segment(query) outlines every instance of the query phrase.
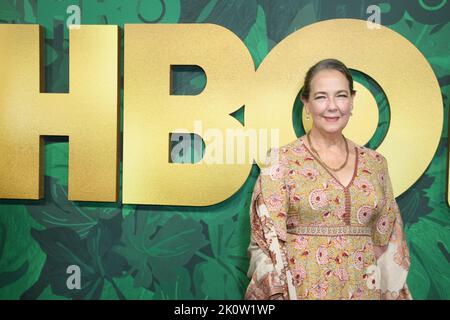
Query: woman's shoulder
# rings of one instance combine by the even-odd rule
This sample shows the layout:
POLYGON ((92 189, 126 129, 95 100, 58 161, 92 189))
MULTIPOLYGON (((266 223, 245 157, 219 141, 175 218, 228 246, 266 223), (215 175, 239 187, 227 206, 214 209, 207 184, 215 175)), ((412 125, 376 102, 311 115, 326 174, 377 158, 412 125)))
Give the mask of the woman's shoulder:
POLYGON ((286 144, 279 146, 273 146, 266 151, 266 156, 264 161, 260 165, 260 167, 266 169, 275 168, 279 169, 280 168, 283 172, 289 169, 292 162, 295 162, 302 153, 306 152, 299 137, 297 139, 286 144))
POLYGON ((279 147, 278 149, 281 155, 282 154, 287 155, 287 156, 293 153, 298 155, 299 153, 307 151, 306 150, 303 140, 306 139, 306 135, 303 135, 290 142, 279 147))
POLYGON ((365 146, 354 143, 357 146, 359 161, 368 167, 377 169, 377 168, 382 171, 386 166, 387 168, 387 160, 385 156, 381 153, 378 151, 365 146))
POLYGON ((292 153, 293 152, 297 154, 303 150, 301 137, 298 138, 288 143, 283 145, 270 148, 267 152, 267 156, 272 156, 276 155, 280 157, 280 158, 284 158, 289 157, 292 153))
POLYGON ((354 144, 358 147, 360 155, 362 155, 370 157, 370 158, 375 160, 380 163, 387 159, 383 156, 380 152, 370 148, 366 146, 358 145, 360 144, 354 144))

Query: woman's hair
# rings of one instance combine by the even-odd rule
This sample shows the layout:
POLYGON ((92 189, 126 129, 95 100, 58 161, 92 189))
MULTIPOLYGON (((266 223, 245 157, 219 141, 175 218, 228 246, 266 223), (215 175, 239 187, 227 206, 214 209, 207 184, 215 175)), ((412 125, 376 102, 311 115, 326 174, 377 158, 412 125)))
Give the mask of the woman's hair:
POLYGON ((348 79, 350 92, 352 95, 356 92, 353 88, 353 79, 351 74, 349 70, 341 61, 334 59, 326 59, 318 62, 309 69, 305 76, 303 90, 302 88, 301 95, 302 97, 307 100, 309 99, 311 82, 314 76, 319 72, 327 69, 336 70, 340 72, 348 79))

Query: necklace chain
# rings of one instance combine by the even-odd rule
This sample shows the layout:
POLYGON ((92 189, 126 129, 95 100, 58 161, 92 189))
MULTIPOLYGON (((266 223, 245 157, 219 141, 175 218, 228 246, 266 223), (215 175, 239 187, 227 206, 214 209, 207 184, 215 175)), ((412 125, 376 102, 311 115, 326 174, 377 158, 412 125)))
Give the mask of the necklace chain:
POLYGON ((346 166, 347 163, 349 158, 349 151, 348 142, 344 135, 342 135, 345 143, 346 151, 346 158, 344 163, 338 168, 332 168, 325 164, 325 163, 321 158, 319 154, 315 148, 313 146, 311 141, 310 134, 311 131, 308 131, 307 136, 308 142, 312 150, 318 157, 323 165, 329 169, 336 172, 339 171, 346 166))

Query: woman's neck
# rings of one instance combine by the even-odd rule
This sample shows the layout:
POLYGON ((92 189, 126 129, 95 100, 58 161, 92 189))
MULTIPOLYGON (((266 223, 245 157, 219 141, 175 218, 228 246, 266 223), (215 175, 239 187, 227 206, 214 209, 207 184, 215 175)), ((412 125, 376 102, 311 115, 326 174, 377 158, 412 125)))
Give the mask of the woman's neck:
POLYGON ((338 132, 334 133, 323 132, 313 127, 310 132, 310 137, 316 149, 338 149, 345 148, 345 142, 343 137, 342 132, 338 132))

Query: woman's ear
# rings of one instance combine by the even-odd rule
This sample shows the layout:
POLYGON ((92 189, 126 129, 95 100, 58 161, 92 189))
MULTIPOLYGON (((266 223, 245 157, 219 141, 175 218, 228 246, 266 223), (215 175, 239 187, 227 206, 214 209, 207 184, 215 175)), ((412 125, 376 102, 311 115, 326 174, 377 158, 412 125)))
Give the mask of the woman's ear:
POLYGON ((304 108, 307 107, 308 103, 308 99, 307 101, 303 96, 301 96, 301 100, 304 106, 304 108))
POLYGON ((356 95, 356 91, 353 91, 351 94, 351 105, 353 106, 354 99, 356 95))
POLYGON ((309 107, 307 102, 305 102, 307 103, 303 102, 303 98, 302 100, 303 104, 303 108, 307 114, 310 114, 309 107))
POLYGON ((303 108, 306 114, 306 117, 308 120, 310 116, 311 118, 311 114, 309 109, 305 104, 303 108))

